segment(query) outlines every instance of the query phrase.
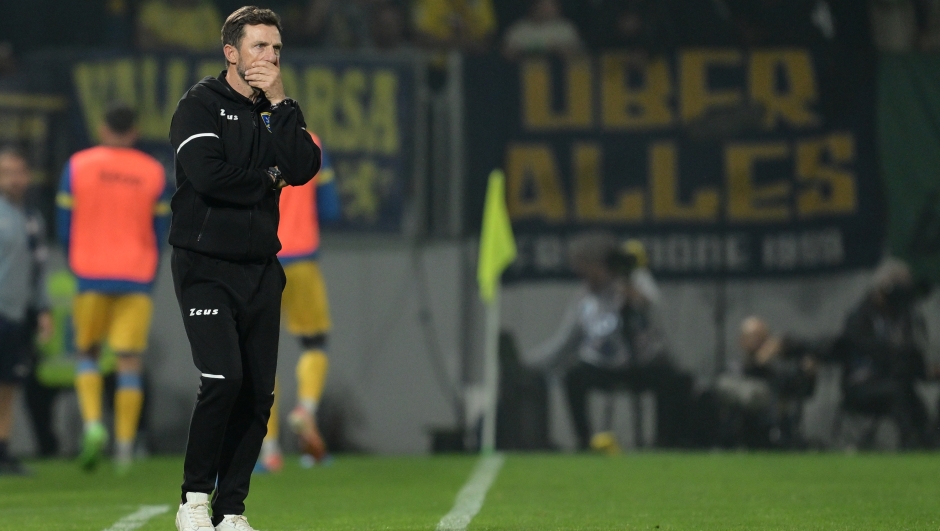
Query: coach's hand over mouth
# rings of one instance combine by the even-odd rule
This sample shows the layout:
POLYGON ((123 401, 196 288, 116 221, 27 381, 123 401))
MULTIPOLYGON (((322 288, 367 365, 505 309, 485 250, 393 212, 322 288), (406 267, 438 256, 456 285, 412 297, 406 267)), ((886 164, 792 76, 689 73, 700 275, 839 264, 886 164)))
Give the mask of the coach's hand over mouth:
POLYGON ((245 78, 249 85, 264 92, 265 95, 272 105, 279 103, 286 98, 280 71, 279 65, 266 60, 259 60, 252 63, 250 68, 245 71, 245 78))

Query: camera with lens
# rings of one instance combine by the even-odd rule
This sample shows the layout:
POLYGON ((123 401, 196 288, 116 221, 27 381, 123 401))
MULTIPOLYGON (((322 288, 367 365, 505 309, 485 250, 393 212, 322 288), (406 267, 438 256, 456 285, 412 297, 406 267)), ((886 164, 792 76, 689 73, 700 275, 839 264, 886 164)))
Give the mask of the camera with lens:
POLYGON ((638 266, 638 260, 636 255, 627 252, 621 246, 609 252, 606 258, 606 266, 616 275, 622 277, 629 277, 638 266))
POLYGON ((647 267, 648 262, 645 247, 642 242, 636 239, 629 239, 608 253, 606 260, 607 267, 616 275, 623 277, 630 277, 636 269, 647 267))

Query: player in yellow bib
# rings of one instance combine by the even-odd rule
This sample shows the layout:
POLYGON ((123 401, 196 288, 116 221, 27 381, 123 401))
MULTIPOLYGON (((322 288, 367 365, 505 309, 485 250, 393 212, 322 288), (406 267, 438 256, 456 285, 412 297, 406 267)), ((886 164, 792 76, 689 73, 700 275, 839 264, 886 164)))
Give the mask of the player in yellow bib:
POLYGON ((70 158, 64 170, 56 200, 58 236, 67 253, 69 267, 78 279, 78 294, 74 301, 73 314, 78 361, 76 369, 75 386, 84 423, 81 463, 86 470, 95 469, 109 437, 102 423, 103 379, 98 367, 98 357, 105 342, 117 353, 117 387, 114 406, 115 460, 118 472, 125 472, 130 465, 143 401, 142 370, 152 313, 151 292, 157 271, 160 253, 169 225, 169 192, 163 166, 154 158, 133 147, 137 139, 135 111, 123 104, 114 104, 107 112, 100 131, 101 145, 78 152, 70 158))

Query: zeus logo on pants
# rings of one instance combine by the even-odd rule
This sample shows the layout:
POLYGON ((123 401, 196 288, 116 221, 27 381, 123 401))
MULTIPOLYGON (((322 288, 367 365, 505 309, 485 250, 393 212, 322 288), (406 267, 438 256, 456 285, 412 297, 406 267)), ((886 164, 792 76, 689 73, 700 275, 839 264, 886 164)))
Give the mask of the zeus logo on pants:
POLYGON ((219 311, 218 309, 201 309, 191 308, 189 316, 212 315, 217 315, 219 311))

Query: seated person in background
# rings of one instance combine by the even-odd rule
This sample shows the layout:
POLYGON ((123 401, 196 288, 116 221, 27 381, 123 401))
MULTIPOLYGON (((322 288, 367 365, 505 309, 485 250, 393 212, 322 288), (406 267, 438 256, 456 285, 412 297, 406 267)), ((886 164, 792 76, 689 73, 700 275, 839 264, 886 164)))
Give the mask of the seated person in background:
POLYGON ((409 28, 407 26, 406 14, 402 6, 397 2, 390 0, 377 1, 369 17, 369 28, 373 49, 382 52, 388 52, 406 50, 410 48, 409 28))
POLYGON ((868 415, 888 415, 895 422, 900 433, 902 447, 906 449, 922 447, 926 444, 928 415, 925 406, 915 391, 915 382, 927 377, 923 349, 926 342, 926 332, 924 320, 915 307, 915 292, 913 278, 907 265, 897 259, 889 259, 875 271, 872 287, 858 307, 849 314, 841 335, 831 354, 832 359, 842 365, 843 410, 868 415))
MULTIPOLYGON (((650 52, 660 51, 676 44, 674 20, 670 17, 670 3, 663 0, 602 0, 599 4, 598 14, 594 19, 590 36, 592 46, 602 49, 611 48, 635 48, 650 52)), ((681 9, 688 9, 684 2, 681 9)))
POLYGON ((816 368, 813 350, 809 344, 786 336, 771 334, 769 327, 760 317, 750 316, 742 322, 739 339, 739 343, 744 354, 743 373, 739 375, 722 375, 715 384, 718 395, 740 421, 740 426, 731 429, 736 433, 728 434, 735 444, 742 443, 750 447, 792 447, 800 445, 799 424, 801 420, 802 400, 811 396, 815 388, 816 368))
POLYGON ((492 0, 412 0, 411 5, 411 25, 413 29, 415 44, 431 53, 428 74, 428 83, 432 91, 440 91, 447 83, 447 52, 457 51, 467 54, 481 54, 489 51, 497 26, 497 22, 492 0))
POLYGON ((299 4, 285 6, 284 20, 286 31, 292 45, 323 48, 334 50, 350 50, 363 48, 369 45, 369 16, 374 2, 370 0, 307 0, 299 4))
POLYGON ((218 28, 222 25, 223 19, 218 9, 212 2, 205 0, 147 0, 140 6, 137 18, 137 45, 140 50, 153 51, 193 51, 197 52, 216 51, 222 47, 218 28))
POLYGON ((558 330, 551 340, 539 348, 536 354, 546 369, 564 372, 564 383, 580 449, 588 449, 592 442, 592 432, 589 421, 587 397, 589 391, 595 389, 610 391, 626 389, 638 392, 651 389, 657 396, 657 444, 661 446, 676 446, 682 444, 683 430, 689 406, 692 383, 691 378, 678 372, 668 358, 660 328, 655 324, 651 303, 629 280, 637 258, 626 255, 613 237, 605 234, 591 234, 576 239, 572 242, 570 259, 573 270, 584 280, 584 289, 568 310, 558 330))
POLYGON ((431 0, 415 0, 412 4, 412 17, 418 43, 431 50, 440 51, 456 50, 465 52, 476 53, 484 52, 489 46, 496 27, 496 21, 492 0, 451 0, 447 1, 431 0))
POLYGON ((582 50, 583 46, 577 30, 574 24, 562 16, 558 0, 531 0, 527 16, 510 26, 505 34, 503 51, 507 58, 516 59, 527 54, 540 54, 553 53, 566 56, 576 54, 582 50))

